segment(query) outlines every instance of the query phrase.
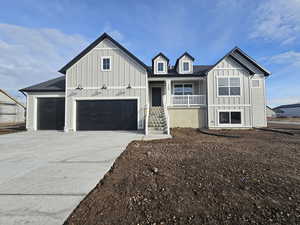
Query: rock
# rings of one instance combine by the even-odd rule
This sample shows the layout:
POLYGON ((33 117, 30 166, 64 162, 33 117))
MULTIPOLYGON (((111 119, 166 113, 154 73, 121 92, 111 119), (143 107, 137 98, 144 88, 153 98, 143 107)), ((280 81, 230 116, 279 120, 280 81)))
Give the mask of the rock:
POLYGON ((152 172, 156 174, 157 172, 158 174, 158 168, 154 167, 152 170, 152 172))

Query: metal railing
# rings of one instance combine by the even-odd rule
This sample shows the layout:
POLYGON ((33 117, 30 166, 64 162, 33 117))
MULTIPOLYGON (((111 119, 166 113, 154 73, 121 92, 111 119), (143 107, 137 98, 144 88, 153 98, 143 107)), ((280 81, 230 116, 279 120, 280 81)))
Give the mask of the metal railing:
POLYGON ((166 129, 167 135, 170 135, 170 124, 168 111, 167 106, 167 95, 163 95, 163 105, 164 111, 166 122, 166 129))
POLYGON ((206 95, 171 95, 171 105, 176 106, 193 106, 202 105, 206 105, 206 95))

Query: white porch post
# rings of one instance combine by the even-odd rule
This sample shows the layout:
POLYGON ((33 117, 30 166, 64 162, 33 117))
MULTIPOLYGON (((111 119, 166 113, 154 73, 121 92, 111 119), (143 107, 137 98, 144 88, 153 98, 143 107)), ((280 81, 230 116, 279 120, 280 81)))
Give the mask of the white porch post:
POLYGON ((166 79, 165 84, 166 82, 166 102, 167 106, 171 105, 171 81, 170 79, 166 79))

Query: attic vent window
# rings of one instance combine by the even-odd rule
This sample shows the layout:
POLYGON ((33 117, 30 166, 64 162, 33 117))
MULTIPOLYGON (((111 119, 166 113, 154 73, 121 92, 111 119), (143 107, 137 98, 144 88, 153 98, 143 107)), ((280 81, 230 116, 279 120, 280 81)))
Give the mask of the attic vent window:
POLYGON ((163 72, 164 70, 164 63, 162 62, 158 62, 157 67, 158 72, 163 72))
POLYGON ((102 71, 110 71, 111 69, 111 58, 109 57, 102 57, 101 62, 101 67, 102 71))
POLYGON ((190 70, 189 67, 189 62, 183 62, 183 70, 184 72, 188 72, 190 70))

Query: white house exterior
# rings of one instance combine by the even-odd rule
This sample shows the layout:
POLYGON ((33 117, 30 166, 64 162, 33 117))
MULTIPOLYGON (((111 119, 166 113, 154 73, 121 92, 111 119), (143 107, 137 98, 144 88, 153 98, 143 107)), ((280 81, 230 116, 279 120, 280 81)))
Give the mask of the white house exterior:
POLYGON ((0 89, 0 125, 3 124, 9 124, 24 123, 25 121, 25 109, 24 105, 11 96, 6 92, 4 90, 0 89))
POLYGON ((178 58, 174 66, 170 65, 169 60, 162 52, 152 59, 152 66, 147 66, 140 60, 121 45, 105 33, 84 50, 59 71, 64 76, 20 90, 27 95, 27 129, 31 130, 46 129, 62 129, 66 131, 89 130, 144 130, 148 134, 148 128, 153 127, 168 133, 171 127, 188 127, 199 128, 204 127, 213 129, 228 128, 241 128, 262 127, 266 126, 266 108, 265 79, 270 73, 237 47, 232 50, 213 65, 194 65, 194 58, 186 52, 178 58))

